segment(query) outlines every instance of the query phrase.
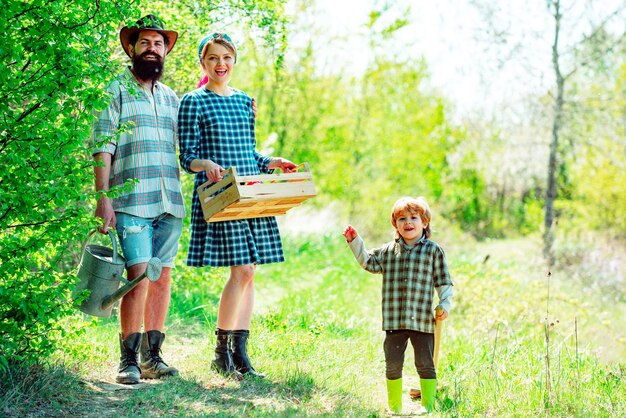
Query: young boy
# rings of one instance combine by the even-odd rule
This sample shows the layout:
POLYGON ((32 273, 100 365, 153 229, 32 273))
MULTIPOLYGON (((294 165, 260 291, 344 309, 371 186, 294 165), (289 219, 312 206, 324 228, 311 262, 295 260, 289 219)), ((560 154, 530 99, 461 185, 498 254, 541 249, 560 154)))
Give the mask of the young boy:
POLYGON ((436 388, 436 371, 433 358, 435 320, 443 320, 447 318, 453 293, 453 288, 444 253, 440 246, 429 238, 431 234, 430 224, 431 214, 428 204, 424 198, 403 197, 394 204, 391 215, 391 223, 396 231, 396 239, 374 250, 366 251, 363 241, 351 224, 345 228, 344 235, 359 264, 366 270, 372 273, 383 273, 382 300, 383 329, 386 333, 384 344, 388 399, 388 406, 392 413, 402 414, 402 370, 407 343, 410 338, 414 351, 415 363, 420 379, 422 406, 430 413, 434 408, 436 388), (433 317, 433 289, 437 290, 439 301, 436 311, 437 315, 433 317))

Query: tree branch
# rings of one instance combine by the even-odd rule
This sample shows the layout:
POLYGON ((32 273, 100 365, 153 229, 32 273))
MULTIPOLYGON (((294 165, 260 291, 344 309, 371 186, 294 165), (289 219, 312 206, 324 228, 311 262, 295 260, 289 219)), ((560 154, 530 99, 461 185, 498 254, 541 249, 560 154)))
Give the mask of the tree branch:
POLYGON ((15 208, 11 207, 7 209, 0 217, 0 221, 1 221, 8 216, 8 214, 15 208))
POLYGON ((14 20, 18 20, 20 18, 24 15, 29 13, 34 10, 41 8, 41 6, 35 6, 26 9, 16 15, 15 15, 9 19, 8 20, 9 22, 14 20))
POLYGON ((31 63, 31 59, 29 57, 27 61, 24 65, 21 70, 22 73, 26 71, 26 70, 30 64, 31 63))
MULTIPOLYGON (((602 51, 603 54, 607 54, 612 52, 626 40, 626 33, 624 33, 608 47, 602 51)), ((565 76, 565 78, 568 78, 577 72, 579 68, 584 68, 593 63, 591 58, 585 60, 580 63, 578 67, 576 67, 565 76)), ((586 39, 588 40, 592 38, 591 37, 586 39)))
POLYGON ((22 121, 24 119, 30 114, 36 110, 40 107, 41 107, 44 102, 42 101, 41 101, 32 106, 26 111, 21 114, 16 120, 16 123, 18 123, 22 121))
POLYGON ((56 223, 65 221, 69 218, 60 218, 58 219, 41 221, 39 222, 28 223, 22 224, 9 225, 5 228, 14 228, 27 227, 38 226, 52 223, 56 223))
POLYGON ((96 6, 95 10, 91 16, 87 18, 87 20, 81 23, 71 26, 61 25, 62 27, 71 31, 79 27, 85 26, 88 23, 94 19, 98 12, 100 8, 100 0, 96 0, 96 6))

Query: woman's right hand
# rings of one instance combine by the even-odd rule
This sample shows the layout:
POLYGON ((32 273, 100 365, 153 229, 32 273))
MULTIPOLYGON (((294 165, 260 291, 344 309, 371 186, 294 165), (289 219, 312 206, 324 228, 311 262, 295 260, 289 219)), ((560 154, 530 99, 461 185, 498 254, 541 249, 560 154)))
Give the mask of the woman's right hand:
POLYGON ((204 170, 208 179, 212 182, 215 183, 222 180, 225 170, 219 165, 210 160, 205 160, 204 165, 204 170))

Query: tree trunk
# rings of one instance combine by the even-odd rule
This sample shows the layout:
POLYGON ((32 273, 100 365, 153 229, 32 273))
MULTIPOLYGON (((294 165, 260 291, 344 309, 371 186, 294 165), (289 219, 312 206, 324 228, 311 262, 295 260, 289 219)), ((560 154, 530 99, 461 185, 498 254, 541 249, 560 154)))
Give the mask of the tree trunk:
POLYGON ((559 139, 559 135, 562 121, 564 102, 564 89, 565 79, 561 71, 559 59, 559 41, 561 16, 560 5, 560 0, 556 0, 549 5, 554 7, 553 14, 555 26, 554 35, 554 41, 552 47, 552 60, 556 81, 556 92, 550 149, 548 165, 547 186, 545 205, 544 232, 544 257, 550 266, 554 265, 554 254, 553 250, 554 234, 553 226, 555 219, 554 205, 557 195, 557 162, 559 139))

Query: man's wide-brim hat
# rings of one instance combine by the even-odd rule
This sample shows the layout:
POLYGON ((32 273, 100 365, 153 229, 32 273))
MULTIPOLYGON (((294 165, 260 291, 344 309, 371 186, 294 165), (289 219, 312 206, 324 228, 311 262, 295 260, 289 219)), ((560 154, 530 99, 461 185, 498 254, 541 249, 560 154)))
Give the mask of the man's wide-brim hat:
POLYGON ((164 29, 162 21, 154 15, 150 14, 136 21, 136 26, 127 27, 127 26, 123 27, 120 32, 120 40, 124 50, 130 58, 130 54, 127 48, 130 42, 130 38, 132 35, 141 31, 154 31, 163 35, 167 40, 167 46, 166 55, 173 49, 178 37, 178 33, 174 31, 164 29))

